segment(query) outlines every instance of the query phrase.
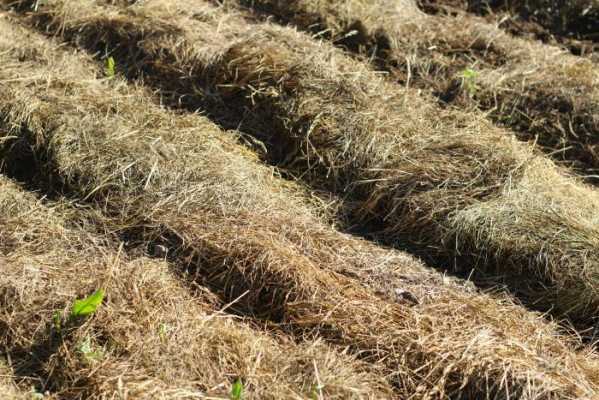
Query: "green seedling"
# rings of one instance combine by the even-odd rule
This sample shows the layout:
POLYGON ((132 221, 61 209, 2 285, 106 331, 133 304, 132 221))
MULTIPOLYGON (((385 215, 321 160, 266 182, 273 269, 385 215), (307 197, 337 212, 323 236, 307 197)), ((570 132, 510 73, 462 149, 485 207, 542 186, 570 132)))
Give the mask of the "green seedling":
POLYGON ((53 324, 55 329, 59 334, 62 330, 62 316, 60 312, 58 311, 57 311, 53 313, 52 318, 53 324))
POLYGON ((43 400, 44 398, 44 394, 40 392, 33 386, 31 386, 31 389, 29 393, 29 396, 31 400, 43 400))
POLYGON ((230 394, 230 399, 233 400, 242 400, 243 390, 243 384, 240 379, 238 379, 233 383, 230 394))
POLYGON ((476 82, 478 76, 478 72, 471 68, 467 68, 462 71, 460 77, 462 80, 462 85, 467 91, 472 98, 478 89, 478 86, 476 82))
POLYGON ((112 78, 115 76, 116 70, 116 63, 114 58, 109 56, 106 60, 105 67, 105 74, 108 78, 112 78))
POLYGON ((161 341, 164 342, 166 341, 167 337, 168 334, 171 329, 171 328, 168 324, 162 323, 161 323, 158 328, 158 333, 161 341))
POLYGON ((76 300, 73 305, 70 315, 71 319, 82 318, 90 315, 96 312, 97 309, 101 304, 104 298, 105 293, 103 289, 98 289, 91 295, 81 300, 76 300))
POLYGON ((103 352, 99 349, 94 348, 90 337, 86 337, 77 347, 77 350, 84 356, 85 360, 89 362, 97 360, 103 358, 103 352))

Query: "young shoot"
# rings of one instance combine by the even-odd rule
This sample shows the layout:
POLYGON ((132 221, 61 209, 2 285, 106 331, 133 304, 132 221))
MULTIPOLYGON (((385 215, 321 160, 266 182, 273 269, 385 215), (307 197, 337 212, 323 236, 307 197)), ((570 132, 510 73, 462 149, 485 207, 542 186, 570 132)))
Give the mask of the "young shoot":
POLYGON ((114 58, 109 56, 106 60, 105 67, 105 73, 106 77, 111 78, 115 77, 116 71, 116 63, 114 58))
POLYGON ((460 75, 460 77, 462 80, 462 87, 465 88, 471 98, 477 93, 478 87, 476 81, 478 77, 478 72, 471 68, 465 68, 460 75))
POLYGON ((83 299, 75 301, 72 307, 70 315, 71 319, 74 319, 86 317, 95 313, 98 308, 101 304, 104 298, 105 293, 103 289, 97 289, 94 293, 87 297, 83 299))
POLYGON ((230 399, 233 400, 242 400, 243 392, 243 385, 242 380, 238 379, 233 383, 230 394, 230 399))

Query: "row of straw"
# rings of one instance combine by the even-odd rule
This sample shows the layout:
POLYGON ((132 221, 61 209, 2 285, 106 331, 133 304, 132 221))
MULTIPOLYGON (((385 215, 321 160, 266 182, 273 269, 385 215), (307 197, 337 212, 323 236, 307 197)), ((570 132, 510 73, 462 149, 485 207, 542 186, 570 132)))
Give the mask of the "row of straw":
MULTIPOLYGON (((481 294, 464 283, 435 274, 404 254, 336 232, 320 218, 318 209, 299 186, 283 181, 236 142, 236 136, 226 133, 202 116, 178 114, 158 107, 146 90, 124 83, 120 78, 98 79, 102 69, 88 59, 3 21, 0 43, 3 67, 0 74, 7 96, 1 101, 2 129, 8 132, 1 152, 6 171, 51 195, 55 189, 94 210, 87 215, 95 227, 119 234, 131 246, 166 248, 170 263, 191 282, 210 289, 221 303, 233 303, 231 310, 261 323, 273 324, 300 343, 322 340, 337 351, 367 362, 371 373, 384 378, 393 389, 393 395, 382 395, 389 387, 366 377, 355 393, 375 393, 374 397, 415 398, 593 398, 597 390, 596 356, 556 332, 557 327, 503 298, 481 294), (31 170, 18 169, 18 160, 30 160, 31 170)), ((134 278, 111 279, 124 287, 113 300, 137 291, 134 278)), ((207 347, 189 333, 187 343, 172 350, 186 352, 189 346, 207 347)), ((136 350, 150 362, 136 340, 129 342, 122 338, 115 343, 129 343, 126 354, 136 350)), ((110 335, 89 333, 99 346, 109 347, 110 335)), ((123 307, 112 316, 130 323, 132 316, 123 307)), ((59 383, 72 370, 50 368, 59 383)), ((168 305, 171 289, 161 292, 162 284, 154 287, 168 305)), ((104 382, 137 382, 133 377, 100 380, 104 382)), ((137 323, 130 329, 143 329, 148 336, 147 324, 137 323)), ((118 19, 134 27, 135 16, 118 19)), ((177 373, 187 373, 190 366, 178 366, 177 373)), ((128 268, 113 268, 107 262, 111 274, 128 268)), ((53 259, 48 266, 62 265, 60 259, 53 259)), ((173 304, 164 314, 177 314, 173 304)), ((94 3, 78 4, 84 11, 94 3)), ((35 297, 37 291, 23 290, 35 297)), ((72 358, 56 356, 57 361, 72 358)), ((24 282, 35 283, 30 276, 24 282)), ((149 272, 145 267, 141 279, 149 272)))

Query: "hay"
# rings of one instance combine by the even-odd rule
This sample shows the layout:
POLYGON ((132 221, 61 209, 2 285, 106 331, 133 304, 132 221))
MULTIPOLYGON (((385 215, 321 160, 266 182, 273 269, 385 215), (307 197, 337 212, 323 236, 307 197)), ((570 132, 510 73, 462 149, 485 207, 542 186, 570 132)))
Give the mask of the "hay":
MULTIPOLYGON (((530 147, 514 141, 507 132, 489 125, 480 114, 439 109, 416 93, 385 82, 360 63, 352 61, 335 50, 291 30, 265 24, 254 25, 200 2, 144 2, 126 9, 85 4, 74 7, 58 2, 48 4, 40 17, 48 30, 55 26, 85 45, 111 48, 134 75, 143 71, 145 80, 188 105, 202 104, 222 123, 240 127, 267 142, 271 157, 315 186, 344 194, 359 204, 355 217, 381 224, 386 240, 409 244, 435 260, 451 261, 458 256, 464 264, 506 279, 508 284, 537 307, 569 315, 583 325, 592 323, 599 305, 596 250, 599 236, 596 216, 599 203, 597 192, 568 177, 547 160, 534 154, 530 147), (559 231, 546 221, 558 221, 559 231)), ((63 156, 65 165, 81 166, 68 149, 63 156)), ((93 168, 101 167, 92 159, 93 168)))
MULTIPOLYGON (((209 287, 225 302, 237 299, 232 311, 275 324, 299 341, 321 337, 341 351, 360 356, 396 387, 394 397, 427 398, 593 398, 597 390, 596 356, 586 350, 575 352, 576 342, 558 336, 556 326, 502 298, 483 295, 463 284, 429 271, 405 255, 338 233, 322 222, 299 188, 283 182, 205 118, 168 112, 154 105, 144 90, 125 85, 119 78, 108 81, 93 79, 98 69, 90 62, 64 52, 42 40, 30 37, 24 43, 22 31, 3 23, 0 44, 3 66, 0 76, 9 94, 1 103, 2 127, 20 138, 6 144, 27 143, 42 162, 22 176, 39 185, 58 181, 68 194, 95 206, 95 223, 122 234, 132 244, 167 247, 169 258, 201 285, 209 287)), ((14 150, 3 157, 9 172, 14 166, 14 150)), ((83 3, 83 13, 91 16, 89 3, 83 3)))
MULTIPOLYGON (((0 393, 3 397, 3 399, 10 400, 31 400, 31 394, 19 389, 12 378, 14 373, 4 360, 0 356, 0 393)), ((52 398, 48 397, 49 400, 53 400, 52 398)))
POLYGON ((461 106, 476 106, 486 111, 495 122, 511 128, 521 140, 534 141, 555 159, 570 165, 594 182, 599 168, 598 143, 599 131, 599 73, 593 61, 568 55, 558 48, 512 37, 496 27, 468 14, 458 13, 453 16, 422 14, 410 0, 399 3, 385 0, 370 2, 355 0, 339 2, 308 0, 289 2, 275 0, 239 1, 227 3, 240 3, 309 31, 324 33, 338 45, 373 59, 378 67, 390 72, 401 84, 429 90, 442 100, 461 106), (475 77, 465 84, 462 75, 466 69, 475 70, 475 77))
POLYGON ((3 217, 2 231, 19 245, 8 250, 0 243, 2 274, 0 278, 0 345, 8 352, 20 377, 39 377, 39 381, 29 382, 41 392, 48 391, 59 398, 85 399, 126 398, 179 399, 203 398, 207 396, 227 396, 233 381, 238 377, 243 378, 246 398, 267 399, 295 399, 309 395, 319 384, 325 398, 387 398, 391 391, 376 373, 376 369, 330 349, 318 341, 307 341, 298 345, 280 335, 271 336, 251 328, 240 319, 216 310, 217 300, 201 286, 191 292, 164 262, 143 258, 129 259, 106 243, 80 229, 67 229, 58 212, 41 205, 4 178, 0 178, 0 210, 3 217), (53 325, 53 313, 58 312, 66 318, 73 300, 85 296, 101 286, 106 290, 107 299, 93 319, 68 327, 65 323, 60 334, 53 325), (87 340, 93 354, 82 354, 81 346, 87 340))

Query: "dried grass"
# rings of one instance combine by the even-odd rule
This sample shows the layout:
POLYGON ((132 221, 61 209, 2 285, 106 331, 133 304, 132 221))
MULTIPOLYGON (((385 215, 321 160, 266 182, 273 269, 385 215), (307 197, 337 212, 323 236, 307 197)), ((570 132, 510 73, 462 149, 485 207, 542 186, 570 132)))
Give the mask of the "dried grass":
POLYGON ((599 168, 599 107, 599 70, 593 61, 569 55, 563 49, 514 37, 482 19, 463 13, 452 15, 426 15, 418 10, 414 2, 407 0, 400 2, 384 0, 377 1, 347 0, 340 3, 327 0, 303 0, 290 2, 275 0, 238 0, 226 2, 246 5, 304 29, 329 37, 337 44, 377 61, 377 66, 388 71, 404 85, 430 90, 444 101, 453 103, 461 107, 474 105, 485 110, 494 121, 511 128, 520 139, 535 142, 556 159, 570 165, 594 182, 599 168), (471 90, 463 81, 462 74, 467 68, 477 71, 472 83, 477 89, 471 90))
POLYGON ((309 396, 319 384, 325 398, 388 398, 392 392, 373 367, 331 350, 318 340, 295 344, 288 338, 276 334, 272 336, 251 328, 241 320, 216 310, 218 301, 201 286, 190 292, 165 262, 145 258, 129 259, 110 245, 80 229, 66 228, 59 211, 44 206, 2 177, 0 183, 0 210, 3 217, 2 232, 19 244, 8 249, 0 242, 0 262, 3 272, 0 278, 0 344, 8 353, 20 378, 58 398, 83 399, 130 398, 158 399, 227 398, 232 382, 238 377, 243 378, 246 398, 265 399, 296 399, 309 396), (93 319, 63 327, 60 334, 53 325, 53 312, 67 316, 73 299, 82 297, 101 287, 106 290, 107 299, 93 319), (86 356, 80 349, 84 340, 89 340, 91 349, 100 356, 86 356))
MULTIPOLYGON (((556 325, 544 322, 540 316, 513 305, 507 298, 483 295, 461 283, 426 270, 421 264, 402 254, 338 233, 322 222, 300 187, 282 181, 205 118, 168 112, 154 105, 144 90, 125 85, 120 79, 94 80, 99 68, 78 56, 68 54, 38 37, 27 36, 13 25, 2 23, 0 41, 3 68, 0 74, 7 96, 0 101, 2 129, 19 138, 4 143, 6 169, 49 191, 53 187, 94 206, 93 222, 144 246, 167 246, 169 259, 187 271, 196 283, 210 287, 224 301, 237 300, 234 311, 276 324, 301 342, 321 337, 339 350, 359 356, 395 385, 394 397, 416 399, 447 398, 530 399, 595 398, 598 388, 597 357, 587 349, 573 350, 581 344, 557 334, 556 325), (23 156, 16 150, 31 148, 39 163, 26 172, 14 167, 23 156)), ((76 4, 89 17, 91 3, 76 4)), ((133 278, 115 279, 126 287, 133 278)))
MULTIPOLYGON (((537 307, 569 315, 583 325, 592 323, 598 313, 599 260, 595 252, 599 239, 598 213, 599 199, 596 191, 584 186, 533 152, 532 147, 513 140, 508 133, 487 123, 482 115, 439 108, 416 93, 386 82, 362 64, 349 59, 336 50, 292 30, 265 24, 252 24, 205 3, 182 1, 146 2, 124 9, 85 2, 73 7, 68 3, 50 2, 38 17, 47 29, 56 29, 87 46, 101 48, 108 46, 128 67, 128 74, 143 71, 145 80, 185 103, 203 105, 224 124, 239 126, 268 143, 272 157, 313 185, 347 195, 360 206, 355 212, 360 219, 379 222, 387 240, 409 244, 438 260, 461 259, 460 265, 472 266, 502 278, 537 307)), ((70 148, 63 156, 67 176, 72 176, 70 165, 81 166, 70 148)), ((28 120, 29 115, 14 117, 18 120, 28 120)), ((91 158, 93 168, 103 167, 91 158)))
POLYGON ((13 379, 13 375, 14 373, 11 368, 8 367, 6 362, 0 357, 0 393, 3 397, 3 399, 10 400, 30 400, 32 395, 18 388, 13 379))

